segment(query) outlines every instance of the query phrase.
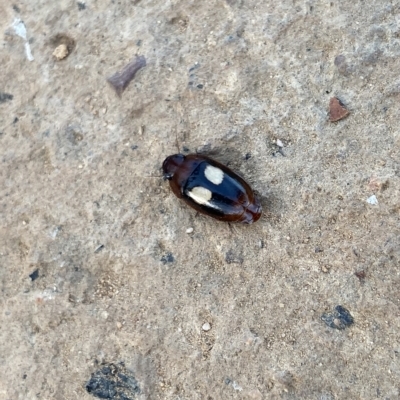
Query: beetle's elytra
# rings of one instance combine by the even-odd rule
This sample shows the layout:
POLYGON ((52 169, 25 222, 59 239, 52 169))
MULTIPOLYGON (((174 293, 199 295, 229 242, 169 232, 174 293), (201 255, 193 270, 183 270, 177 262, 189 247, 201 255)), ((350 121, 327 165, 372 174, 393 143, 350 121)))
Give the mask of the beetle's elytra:
POLYGON ((175 195, 199 212, 221 221, 238 222, 249 224, 257 221, 262 213, 261 204, 251 188, 241 177, 224 165, 204 155, 194 154, 187 155, 175 154, 166 158, 163 163, 164 178, 169 180, 171 188, 175 195))

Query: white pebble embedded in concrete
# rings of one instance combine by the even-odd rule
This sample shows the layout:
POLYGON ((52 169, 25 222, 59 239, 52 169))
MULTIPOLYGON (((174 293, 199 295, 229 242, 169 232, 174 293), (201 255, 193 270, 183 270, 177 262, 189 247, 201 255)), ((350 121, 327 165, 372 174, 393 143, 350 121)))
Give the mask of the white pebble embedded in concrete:
POLYGON ((202 327, 203 331, 207 332, 208 331, 211 329, 211 325, 207 322, 203 324, 202 327))

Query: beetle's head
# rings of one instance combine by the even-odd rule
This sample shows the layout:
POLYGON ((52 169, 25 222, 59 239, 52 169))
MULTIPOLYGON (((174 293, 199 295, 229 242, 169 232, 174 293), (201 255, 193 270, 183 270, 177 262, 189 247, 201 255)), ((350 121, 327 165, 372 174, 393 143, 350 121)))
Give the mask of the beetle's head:
POLYGON ((176 154, 170 156, 165 159, 162 166, 164 179, 168 179, 168 180, 172 179, 173 176, 176 171, 184 161, 186 157, 182 154, 176 154))

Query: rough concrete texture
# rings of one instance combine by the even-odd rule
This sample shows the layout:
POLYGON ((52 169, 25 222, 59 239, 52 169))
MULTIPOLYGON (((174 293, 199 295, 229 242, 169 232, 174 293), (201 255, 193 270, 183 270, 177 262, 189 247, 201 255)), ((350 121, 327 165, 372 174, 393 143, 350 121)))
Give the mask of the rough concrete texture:
POLYGON ((400 144, 399 121, 400 87, 400 3, 390 2, 195 0, 153 1, 107 0, 69 1, 19 0, 0 3, 0 25, 2 30, 0 90, 1 202, 0 399, 95 399, 85 388, 91 378, 101 383, 120 368, 125 372, 108 385, 126 384, 126 399, 400 399, 400 144), (176 144, 187 152, 201 151, 223 162, 248 179, 261 196, 266 215, 254 225, 228 225, 197 214, 172 195, 168 184, 160 178, 163 158, 178 151, 176 144), (147 62, 119 99, 106 80, 137 54, 145 56, 147 62), (332 124, 327 117, 329 100, 336 95, 350 111, 348 118, 332 124), (328 326, 320 317, 341 305, 355 322, 341 330, 333 319, 328 326), (16 17, 26 25, 27 43, 14 30, 16 17), (67 45, 68 57, 57 60, 52 53, 61 45, 67 45), (29 44, 34 61, 26 59, 29 44))

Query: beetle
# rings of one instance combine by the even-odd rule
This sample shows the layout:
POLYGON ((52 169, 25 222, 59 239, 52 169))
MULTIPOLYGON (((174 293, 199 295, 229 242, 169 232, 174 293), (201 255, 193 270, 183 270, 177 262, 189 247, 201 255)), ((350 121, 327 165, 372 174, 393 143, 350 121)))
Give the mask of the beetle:
POLYGON ((171 189, 176 196, 201 213, 221 221, 238 222, 249 224, 257 221, 261 217, 262 208, 259 200, 248 183, 241 177, 226 166, 204 155, 196 154, 185 155, 181 154, 174 154, 165 159, 162 166, 164 178, 169 180, 171 189))

